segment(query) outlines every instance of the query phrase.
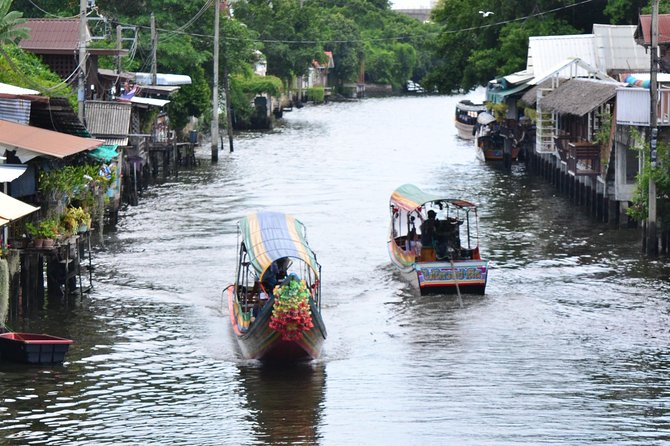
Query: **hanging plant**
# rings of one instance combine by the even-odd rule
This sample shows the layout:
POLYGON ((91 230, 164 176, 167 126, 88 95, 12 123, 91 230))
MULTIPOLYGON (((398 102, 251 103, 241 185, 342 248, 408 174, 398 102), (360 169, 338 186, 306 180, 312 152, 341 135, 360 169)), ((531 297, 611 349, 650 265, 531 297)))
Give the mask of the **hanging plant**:
POLYGON ((274 290, 275 299, 273 305, 272 315, 270 320, 269 327, 281 334, 282 340, 289 341, 294 341, 298 340, 303 336, 303 332, 310 330, 313 326, 309 303, 309 299, 310 293, 304 280, 301 280, 293 275, 281 285, 277 285, 274 290))

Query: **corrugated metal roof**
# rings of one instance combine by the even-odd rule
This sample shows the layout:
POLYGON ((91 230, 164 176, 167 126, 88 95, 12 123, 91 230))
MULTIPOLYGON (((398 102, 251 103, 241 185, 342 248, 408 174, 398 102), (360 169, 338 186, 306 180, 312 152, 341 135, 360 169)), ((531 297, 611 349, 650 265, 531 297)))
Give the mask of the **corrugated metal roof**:
POLYGON ((574 58, 578 58, 590 65, 597 68, 597 61, 595 49, 595 35, 591 34, 579 35, 543 36, 533 36, 529 38, 529 43, 527 63, 527 69, 532 71, 536 79, 543 77, 552 72, 558 64, 567 59, 574 58))
POLYGON ((7 150, 23 150, 39 155, 46 155, 61 158, 98 147, 103 145, 104 141, 90 138, 83 138, 63 133, 42 129, 36 127, 0 120, 0 146, 7 150))
POLYGON ((33 102, 31 108, 30 125, 41 128, 83 137, 90 137, 90 134, 84 125, 80 121, 78 116, 66 98, 58 97, 49 98, 49 103, 33 102))
MULTIPOLYGON (((634 34, 634 38, 638 44, 646 46, 651 46, 651 15, 639 15, 639 23, 634 34)), ((658 14, 658 44, 670 44, 670 14, 658 14)))
POLYGON ((31 107, 31 101, 19 99, 10 99, 0 98, 0 119, 23 124, 27 124, 29 123, 31 107))
MULTIPOLYGON (((23 39, 19 42, 19 47, 30 52, 42 54, 69 54, 74 56, 79 47, 79 27, 80 21, 78 17, 74 19, 28 19, 22 26, 29 29, 29 38, 23 39)), ((90 42, 90 34, 87 28, 86 40, 90 42)))
POLYGON ((593 30, 598 60, 597 68, 604 72, 617 71, 632 71, 650 69, 650 55, 646 52, 644 48, 636 43, 634 38, 634 34, 637 27, 634 25, 611 25, 593 24, 593 30))
POLYGON ((12 85, 4 83, 0 83, 0 94, 15 95, 38 95, 40 91, 28 89, 12 85))
POLYGON ((92 101, 87 101, 85 104, 85 113, 88 131, 95 137, 100 139, 104 139, 107 144, 127 145, 129 132, 132 106, 129 102, 92 101))

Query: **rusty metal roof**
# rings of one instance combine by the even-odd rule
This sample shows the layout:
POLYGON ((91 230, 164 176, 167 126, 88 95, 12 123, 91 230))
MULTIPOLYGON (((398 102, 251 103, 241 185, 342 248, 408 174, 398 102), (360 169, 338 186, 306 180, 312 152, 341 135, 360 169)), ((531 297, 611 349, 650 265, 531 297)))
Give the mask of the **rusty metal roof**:
POLYGON ((131 103, 127 102, 93 101, 87 101, 85 104, 85 112, 87 127, 90 132, 94 137, 105 140, 107 144, 127 145, 130 126, 130 122, 132 107, 131 103))
MULTIPOLYGON (((651 15, 639 15, 639 23, 634 35, 635 40, 637 43, 646 47, 651 45, 651 15)), ((658 14, 658 44, 670 44, 670 14, 658 14)))
MULTIPOLYGON (((19 48, 35 54, 53 54, 66 55, 75 57, 79 48, 79 26, 80 22, 79 18, 69 19, 28 19, 21 26, 29 29, 29 37, 19 41, 19 48)), ((120 50, 107 48, 87 48, 87 53, 98 55, 124 55, 128 54, 128 49, 122 49, 120 50)), ((91 37, 90 30, 86 26, 86 43, 91 42, 91 37)))
POLYGON ((38 128, 26 125, 0 120, 0 147, 4 147, 7 150, 22 150, 32 152, 39 155, 44 155, 62 158, 78 153, 96 148, 104 144, 104 141, 90 138, 83 138, 63 133, 38 128))
MULTIPOLYGON (((41 54, 63 54, 74 55, 79 47, 79 18, 73 19, 27 19, 22 26, 28 28, 30 37, 19 42, 19 47, 30 52, 41 54)), ((87 41, 91 39, 87 28, 87 41)))
POLYGON ((58 97, 49 98, 48 103, 32 102, 30 117, 30 124, 40 128, 82 137, 90 137, 91 135, 79 119, 77 114, 72 107, 66 98, 58 97))

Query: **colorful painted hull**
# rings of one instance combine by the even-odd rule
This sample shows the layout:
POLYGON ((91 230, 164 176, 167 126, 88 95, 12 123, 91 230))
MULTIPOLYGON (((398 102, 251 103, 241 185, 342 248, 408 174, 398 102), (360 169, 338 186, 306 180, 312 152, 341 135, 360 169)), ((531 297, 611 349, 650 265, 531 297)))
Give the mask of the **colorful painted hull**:
MULTIPOLYGON (((504 149, 504 141, 501 137, 491 136, 475 137, 475 145, 476 143, 479 158, 485 161, 501 161, 505 158, 503 157, 504 149)), ((520 150, 518 146, 513 146, 511 156, 512 160, 516 160, 518 158, 520 150)))
POLYGON ((229 308, 229 312, 234 333, 244 357, 248 359, 256 359, 266 361, 296 361, 317 359, 320 355, 326 336, 325 326, 318 310, 310 298, 310 306, 313 326, 310 330, 304 332, 301 338, 295 341, 288 341, 282 340, 281 335, 269 326, 274 298, 271 298, 255 320, 251 322, 243 311, 235 296, 234 287, 230 285, 227 289, 229 308))
MULTIPOLYGON (((503 161, 503 148, 487 148, 485 149, 480 149, 482 154, 481 157, 486 161, 503 161)), ((517 160, 519 153, 519 148, 515 147, 512 150, 512 160, 517 160)))
POLYGON ((415 265, 416 276, 421 295, 432 294, 455 294, 459 292, 469 294, 485 294, 488 272, 488 260, 457 260, 452 263, 439 261, 433 262, 417 262, 415 265))

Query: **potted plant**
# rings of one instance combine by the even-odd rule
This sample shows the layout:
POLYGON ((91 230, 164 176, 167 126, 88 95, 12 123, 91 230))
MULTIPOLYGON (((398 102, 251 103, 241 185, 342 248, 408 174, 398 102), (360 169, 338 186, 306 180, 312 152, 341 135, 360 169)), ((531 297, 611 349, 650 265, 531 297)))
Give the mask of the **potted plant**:
POLYGON ((30 239, 33 241, 33 246, 39 248, 43 245, 42 244, 43 239, 39 239, 39 247, 37 244, 38 236, 39 232, 38 227, 35 223, 31 222, 27 222, 25 225, 25 230, 28 237, 30 239))
POLYGON ((91 226, 92 220, 90 213, 82 207, 77 207, 79 208, 74 208, 74 212, 78 223, 78 232, 83 233, 87 232, 91 226))
POLYGON ((69 236, 73 236, 78 232, 79 222, 75 208, 71 207, 67 207, 61 217, 61 226, 63 230, 64 235, 69 236))
POLYGON ((52 247, 55 241, 59 234, 59 221, 53 218, 48 219, 42 220, 37 228, 38 230, 36 238, 36 242, 35 246, 37 247, 37 240, 39 239, 43 240, 41 246, 45 248, 52 247))

